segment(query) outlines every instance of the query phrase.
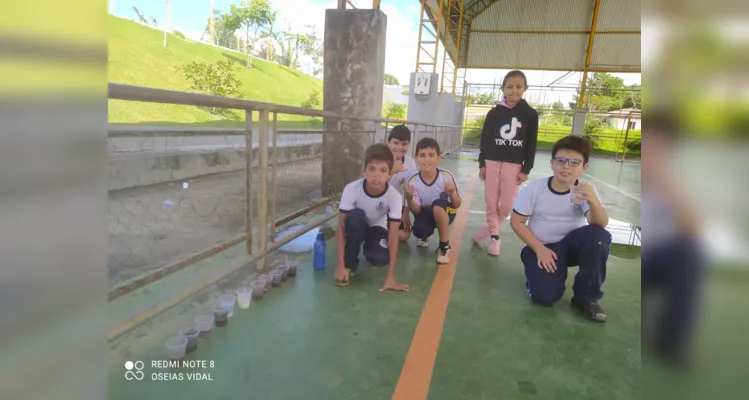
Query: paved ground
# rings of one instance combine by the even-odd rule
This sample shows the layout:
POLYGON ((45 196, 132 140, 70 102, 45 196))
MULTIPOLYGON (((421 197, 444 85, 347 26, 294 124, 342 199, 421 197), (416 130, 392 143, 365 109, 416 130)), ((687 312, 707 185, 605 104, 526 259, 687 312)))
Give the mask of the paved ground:
MULTIPOLYGON (((524 295, 524 276, 517 257, 522 245, 506 223, 502 229, 503 255, 493 259, 469 242, 471 234, 483 223, 483 186, 477 179, 472 153, 445 162, 445 167, 455 172, 466 195, 451 233, 455 254, 452 264, 437 267, 433 250, 417 249, 413 240, 399 248, 397 279, 412 285, 410 293, 380 292, 376 289, 385 277, 385 269, 364 269, 346 289, 332 285, 335 249, 334 241, 328 240, 327 269, 314 272, 309 256, 301 258, 298 276, 272 291, 262 301, 254 301, 248 310, 236 310, 227 328, 214 328, 213 338, 201 341, 197 350, 186 359, 207 361, 208 368, 153 367, 151 361, 166 359, 165 341, 182 327, 191 325, 192 317, 207 312, 220 294, 230 292, 254 278, 250 269, 236 274, 110 344, 110 399, 177 397, 181 398, 363 399, 631 399, 639 397, 640 336, 640 277, 638 253, 613 252, 609 264, 603 304, 610 316, 606 324, 591 324, 569 310, 570 289, 555 308, 533 307, 524 295), (144 361, 145 378, 139 382, 123 379, 127 361, 144 361), (188 373, 209 373, 211 381, 189 381, 188 373), (183 379, 166 381, 153 373, 170 373, 169 378, 183 379)), ((589 177, 604 180, 612 186, 597 185, 614 219, 637 222, 639 189, 628 179, 636 174, 635 167, 613 163, 608 167, 598 160, 589 177), (621 176, 616 186, 610 176, 621 176)), ((152 287, 134 293, 110 304, 112 319, 123 318, 202 276, 204 270, 216 271, 235 256, 233 248, 152 287)), ((532 178, 542 177, 550 170, 539 156, 532 178)))

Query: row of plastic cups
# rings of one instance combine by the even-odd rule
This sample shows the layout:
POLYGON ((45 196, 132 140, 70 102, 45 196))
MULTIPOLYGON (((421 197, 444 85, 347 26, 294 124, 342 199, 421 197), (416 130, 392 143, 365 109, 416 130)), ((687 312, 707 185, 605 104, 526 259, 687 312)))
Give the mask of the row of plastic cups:
POLYGON ((214 324, 218 327, 226 326, 229 318, 233 316, 235 301, 241 309, 248 309, 253 298, 261 299, 270 288, 280 286, 282 281, 295 276, 297 271, 297 263, 287 259, 286 264, 278 267, 267 274, 262 275, 248 287, 242 287, 236 290, 236 296, 231 294, 222 295, 213 309, 213 315, 202 315, 194 318, 194 327, 181 329, 178 337, 174 337, 167 340, 166 345, 170 358, 174 360, 181 360, 188 353, 194 352, 197 348, 198 339, 209 339, 212 335, 212 329, 214 324))

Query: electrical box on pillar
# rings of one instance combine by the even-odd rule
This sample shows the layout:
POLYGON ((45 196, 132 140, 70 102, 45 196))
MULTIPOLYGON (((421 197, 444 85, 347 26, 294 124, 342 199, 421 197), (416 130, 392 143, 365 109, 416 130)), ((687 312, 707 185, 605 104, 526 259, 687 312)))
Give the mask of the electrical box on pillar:
POLYGON ((416 80, 414 88, 414 95, 429 95, 431 83, 432 73, 418 72, 416 74, 416 80))

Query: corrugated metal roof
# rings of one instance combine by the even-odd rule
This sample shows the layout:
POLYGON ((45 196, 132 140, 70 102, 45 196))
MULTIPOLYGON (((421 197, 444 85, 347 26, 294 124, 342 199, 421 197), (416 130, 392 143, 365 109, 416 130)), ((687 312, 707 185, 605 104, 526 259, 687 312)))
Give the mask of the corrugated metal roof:
POLYGON ((588 30, 590 26, 590 20, 593 7, 591 0, 567 0, 545 1, 511 0, 501 0, 496 2, 473 20, 472 29, 477 30, 577 30, 588 30))
MULTIPOLYGON (((529 0, 465 0, 463 9, 469 9, 474 3, 483 11, 472 20, 467 49, 464 42, 461 50, 463 60, 460 67, 477 68, 509 68, 579 70, 584 68, 585 58, 595 0, 557 0, 553 1, 529 0), (529 33, 488 33, 483 31, 532 31, 529 33), (576 31, 574 34, 560 34, 559 31, 576 31), (543 31, 554 31, 554 33, 540 33, 543 31)), ((640 70, 640 34, 602 33, 595 35, 591 64, 596 70, 640 70)), ((640 31, 641 0, 601 0, 596 31, 640 31)), ((437 7, 438 1, 430 0, 437 7)))
POLYGON ((539 34, 488 34, 472 33, 468 58, 468 68, 514 68, 537 69, 582 69, 584 65, 587 42, 587 36, 576 34, 555 35, 539 34))
POLYGON ((591 55, 591 64, 594 68, 607 69, 611 67, 626 69, 632 69, 639 70, 641 61, 641 35, 637 34, 629 34, 627 35, 597 35, 594 39, 593 51, 591 55))
POLYGON ((602 0, 600 6, 597 24, 597 30, 605 31, 608 30, 616 30, 639 31, 641 27, 641 0, 622 0, 610 1, 602 0))

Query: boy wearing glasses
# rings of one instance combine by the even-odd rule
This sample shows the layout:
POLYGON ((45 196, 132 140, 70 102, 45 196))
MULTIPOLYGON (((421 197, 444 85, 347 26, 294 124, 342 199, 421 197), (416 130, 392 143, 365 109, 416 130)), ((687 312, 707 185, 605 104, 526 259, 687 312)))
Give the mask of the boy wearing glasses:
POLYGON ((538 304, 550 306, 560 299, 564 293, 568 267, 580 266, 573 285, 574 294, 571 303, 572 307, 591 320, 597 322, 603 322, 607 319, 604 310, 598 303, 604 295, 600 288, 605 280, 611 235, 606 229, 609 218, 595 188, 591 184, 579 182, 578 178, 588 167, 591 145, 585 138, 578 136, 566 136, 553 145, 551 162, 553 176, 532 181, 520 191, 515 201, 511 218, 511 226, 515 232, 527 245, 521 252, 521 259, 524 265, 526 278, 526 287, 529 297, 538 304))

